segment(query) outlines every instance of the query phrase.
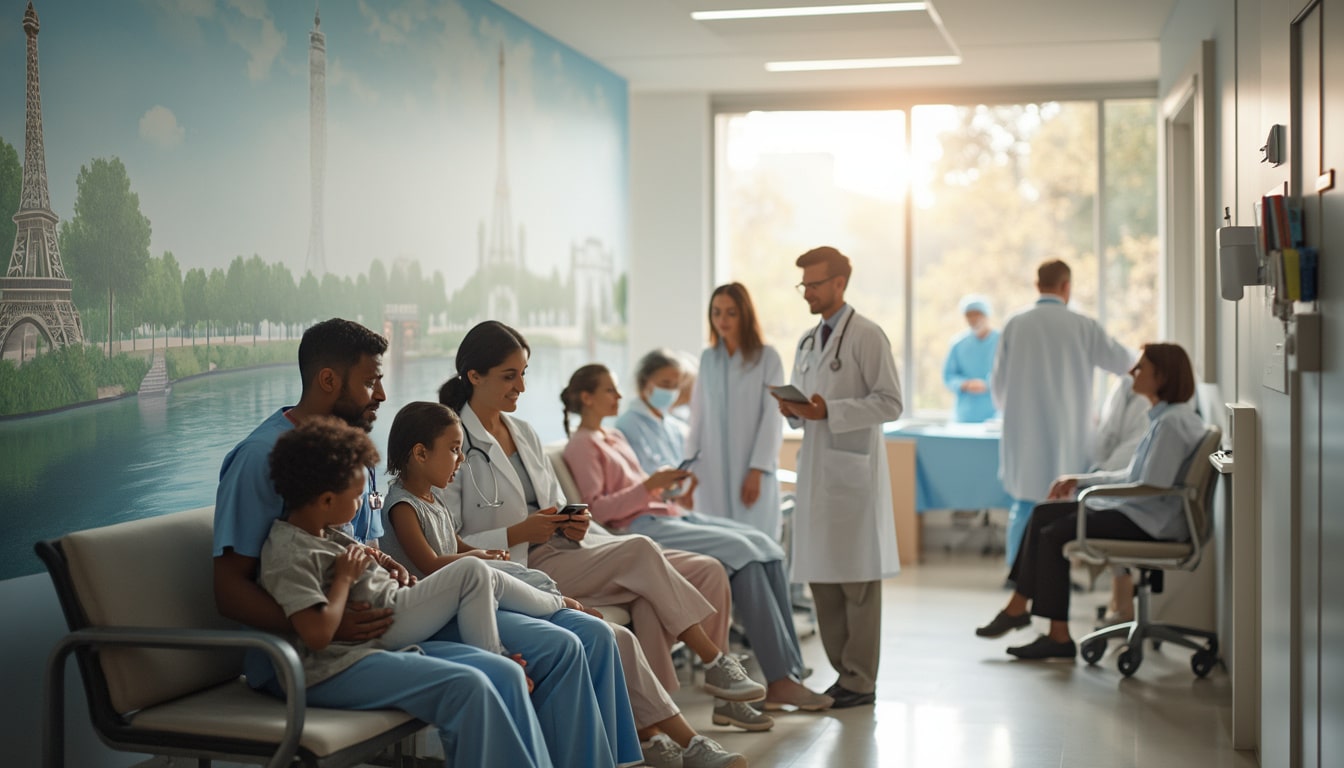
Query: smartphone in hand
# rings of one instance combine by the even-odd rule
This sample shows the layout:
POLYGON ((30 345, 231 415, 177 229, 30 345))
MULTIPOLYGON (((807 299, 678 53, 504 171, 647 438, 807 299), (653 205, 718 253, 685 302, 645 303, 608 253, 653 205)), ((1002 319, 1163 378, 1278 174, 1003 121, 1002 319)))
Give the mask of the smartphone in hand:
POLYGON ((567 504, 555 514, 566 516, 572 518, 576 516, 582 517, 586 514, 589 508, 587 504, 567 504))
POLYGON ((694 455, 680 462, 676 468, 679 471, 687 471, 698 459, 699 455, 700 455, 698 450, 694 455))

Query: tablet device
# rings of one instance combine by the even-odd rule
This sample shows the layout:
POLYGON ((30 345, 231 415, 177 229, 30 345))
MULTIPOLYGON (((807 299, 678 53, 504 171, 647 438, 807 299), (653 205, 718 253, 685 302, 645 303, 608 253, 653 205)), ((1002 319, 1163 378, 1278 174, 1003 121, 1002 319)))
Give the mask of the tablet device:
POLYGON ((772 395, 784 401, 802 403, 809 403, 810 399, 794 386, 786 384, 777 386, 766 385, 772 395))

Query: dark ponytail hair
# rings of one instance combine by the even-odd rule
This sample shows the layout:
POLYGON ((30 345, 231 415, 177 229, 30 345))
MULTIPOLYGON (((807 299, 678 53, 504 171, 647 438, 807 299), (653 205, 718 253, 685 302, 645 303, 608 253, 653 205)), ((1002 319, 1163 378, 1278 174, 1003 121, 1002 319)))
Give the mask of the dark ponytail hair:
POLYGON ((473 327, 460 342, 455 359, 456 374, 442 385, 439 391, 439 402, 459 413, 473 395, 473 387, 467 373, 474 371, 483 375, 520 349, 530 354, 530 347, 520 332, 499 321, 485 321, 473 327))
POLYGON ((564 428, 566 436, 570 437, 569 418, 570 413, 580 413, 582 408, 581 394, 594 392, 602 375, 610 375, 610 371, 604 365, 595 363, 582 366, 573 373, 567 385, 560 394, 564 412, 564 428))
POLYGON ((419 443, 429 447, 451 426, 461 423, 457 413, 445 405, 424 401, 410 402, 398 411, 391 425, 387 445, 387 470, 390 475, 399 475, 405 471, 414 447, 419 443))

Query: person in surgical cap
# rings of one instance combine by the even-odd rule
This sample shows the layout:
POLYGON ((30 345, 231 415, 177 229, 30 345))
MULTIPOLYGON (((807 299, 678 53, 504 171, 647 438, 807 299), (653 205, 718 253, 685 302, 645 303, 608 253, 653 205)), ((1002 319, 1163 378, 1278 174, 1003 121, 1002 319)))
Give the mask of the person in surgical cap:
POLYGON ((943 370, 943 380, 946 387, 954 393, 956 399, 952 422, 980 423, 996 416, 997 411, 992 400, 988 384, 1000 335, 990 324, 991 310, 989 300, 983 296, 972 294, 962 298, 958 306, 969 327, 953 339, 943 370))

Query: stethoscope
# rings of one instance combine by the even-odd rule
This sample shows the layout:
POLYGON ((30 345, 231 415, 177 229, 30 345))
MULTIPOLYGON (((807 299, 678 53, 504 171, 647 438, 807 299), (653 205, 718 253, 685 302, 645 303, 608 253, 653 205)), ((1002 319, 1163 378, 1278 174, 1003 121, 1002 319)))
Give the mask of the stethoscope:
MULTIPOLYGON (((801 371, 805 373, 809 371, 811 366, 811 359, 810 354, 815 347, 815 337, 825 323, 824 319, 814 331, 803 338, 799 345, 799 352, 808 354, 802 355, 801 371)), ((854 312, 851 310, 843 325, 834 350, 834 357, 828 366, 832 371, 837 372, 841 370, 840 350, 849 324, 852 319, 854 312)))
POLYGON ((500 507, 504 503, 500 500, 498 481, 491 459, 485 450, 475 446, 471 433, 464 427, 463 431, 468 445, 463 461, 468 471, 468 477, 477 495, 482 501, 477 503, 477 507, 495 508, 500 507), (477 484, 470 458, 473 451, 479 453, 484 459, 489 469, 493 487, 493 501, 483 501, 486 497, 477 484))
POLYGON ((383 506, 383 496, 378 492, 376 477, 376 469, 371 467, 367 469, 370 488, 367 499, 371 514, 364 519, 364 529, 361 535, 355 534, 352 527, 351 533, 362 542, 368 541, 371 530, 373 516, 379 514, 383 506))

